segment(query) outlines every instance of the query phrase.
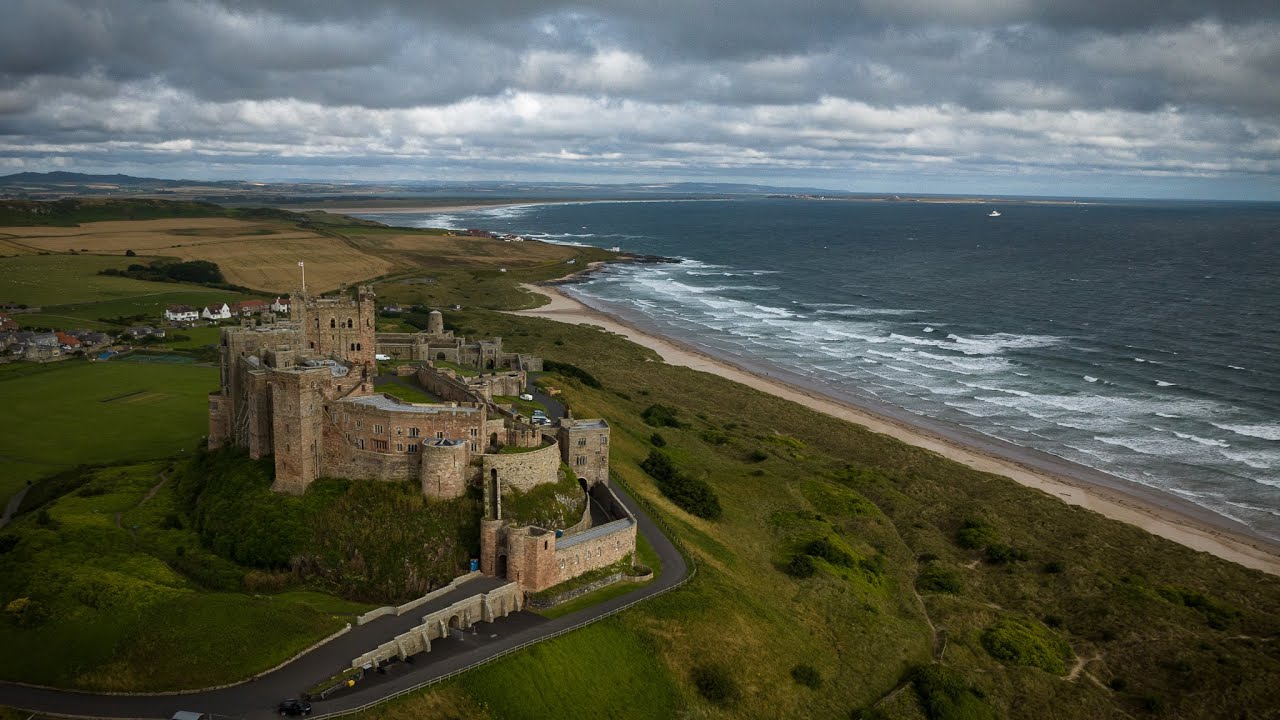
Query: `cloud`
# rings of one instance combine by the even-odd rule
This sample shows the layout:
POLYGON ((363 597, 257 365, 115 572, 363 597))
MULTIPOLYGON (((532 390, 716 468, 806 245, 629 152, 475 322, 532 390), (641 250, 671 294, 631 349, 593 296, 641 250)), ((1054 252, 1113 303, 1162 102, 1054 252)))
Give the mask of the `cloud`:
POLYGON ((801 6, 750 0, 727 5, 676 0, 558 4, 518 0, 458 3, 281 1, 95 2, 88 0, 14 0, 0 29, 0 148, 32 166, 62 162, 188 163, 189 168, 311 166, 319 177, 349 166, 383 167, 387 176, 494 173, 503 167, 574 177, 626 174, 704 176, 710 169, 741 177, 827 177, 837 187, 867 168, 900 177, 944 167, 973 178, 1035 175, 1045 180, 1094 171, 1111 176, 1184 173, 1187 178, 1252 178, 1274 191, 1280 147, 1280 8, 1273 3, 1112 2, 968 0, 940 5, 919 0, 813 0, 801 6))

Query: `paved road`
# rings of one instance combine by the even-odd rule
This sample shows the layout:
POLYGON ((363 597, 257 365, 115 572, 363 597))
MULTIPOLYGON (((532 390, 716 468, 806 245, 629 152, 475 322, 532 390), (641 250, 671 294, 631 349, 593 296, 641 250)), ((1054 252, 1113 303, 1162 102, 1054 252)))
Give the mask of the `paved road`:
MULTIPOLYGON (((471 595, 501 586, 506 581, 482 576, 403 616, 381 618, 359 627, 262 678, 225 689, 175 696, 114 696, 32 688, 0 682, 0 705, 38 712, 101 718, 169 718, 176 710, 190 710, 248 719, 274 717, 274 705, 286 697, 294 697, 316 682, 348 666, 352 659, 421 623, 421 616, 471 595)), ((481 623, 447 640, 433 641, 433 651, 416 656, 413 662, 392 664, 385 675, 377 675, 348 692, 325 701, 313 701, 315 716, 361 707, 400 691, 469 666, 502 651, 587 622, 633 602, 659 593, 681 582, 689 571, 682 556, 638 505, 620 486, 613 489, 638 519, 639 528, 662 561, 662 576, 632 592, 552 620, 527 612, 516 613, 492 623, 481 623)))

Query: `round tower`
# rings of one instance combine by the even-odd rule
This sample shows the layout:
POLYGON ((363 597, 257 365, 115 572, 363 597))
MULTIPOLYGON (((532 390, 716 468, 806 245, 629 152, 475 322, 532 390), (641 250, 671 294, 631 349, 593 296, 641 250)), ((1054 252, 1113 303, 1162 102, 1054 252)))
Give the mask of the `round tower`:
POLYGON ((439 336, 444 334, 444 330, 443 317, 441 312, 437 310, 431 310, 428 315, 427 333, 439 336))

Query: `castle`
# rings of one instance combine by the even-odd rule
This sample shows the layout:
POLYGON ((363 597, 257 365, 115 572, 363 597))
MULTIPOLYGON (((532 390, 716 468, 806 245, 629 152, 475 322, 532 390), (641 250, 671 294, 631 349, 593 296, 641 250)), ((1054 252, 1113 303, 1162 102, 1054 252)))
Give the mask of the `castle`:
POLYGON ((565 419, 539 426, 512 406, 498 403, 494 398, 525 393, 529 372, 541 370, 541 360, 531 355, 503 352, 501 338, 471 343, 444 329, 441 313, 432 311, 426 331, 418 333, 376 333, 373 287, 361 285, 353 298, 344 290, 335 297, 292 296, 288 321, 268 314, 222 330, 220 390, 209 395, 209 448, 244 447, 253 458, 274 457, 274 491, 301 494, 319 477, 415 482, 426 497, 445 499, 463 496, 471 486, 482 488, 484 515, 481 525, 480 571, 517 582, 525 592, 537 592, 627 557, 635 550, 636 520, 609 488, 609 426, 603 419, 565 419), (542 527, 503 516, 503 497, 562 479, 565 467, 577 478, 583 510, 576 523, 564 528, 542 527), (418 362, 396 368, 399 374, 411 373, 440 403, 410 403, 375 389, 379 357, 418 362), (477 370, 474 375, 433 365, 440 360, 477 370))

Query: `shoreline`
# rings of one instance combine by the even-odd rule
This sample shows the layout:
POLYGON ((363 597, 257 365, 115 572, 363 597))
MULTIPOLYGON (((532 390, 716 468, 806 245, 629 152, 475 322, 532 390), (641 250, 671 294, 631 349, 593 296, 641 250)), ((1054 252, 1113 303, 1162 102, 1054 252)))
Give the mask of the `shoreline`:
MULTIPOLYGON (((587 305, 558 287, 526 285, 521 287, 550 299, 550 303, 539 308, 512 312, 566 323, 596 325, 656 352, 665 362, 707 372, 793 402, 939 454, 977 470, 1000 475, 1053 496, 1062 501, 1132 525, 1195 550, 1274 575, 1280 575, 1280 544, 1253 532, 1249 527, 1175 496, 1082 466, 1046 453, 950 427, 904 411, 874 408, 847 398, 838 398, 728 362, 678 341, 645 330, 614 315, 587 305)), ((574 276, 595 269, 590 266, 574 276)))

